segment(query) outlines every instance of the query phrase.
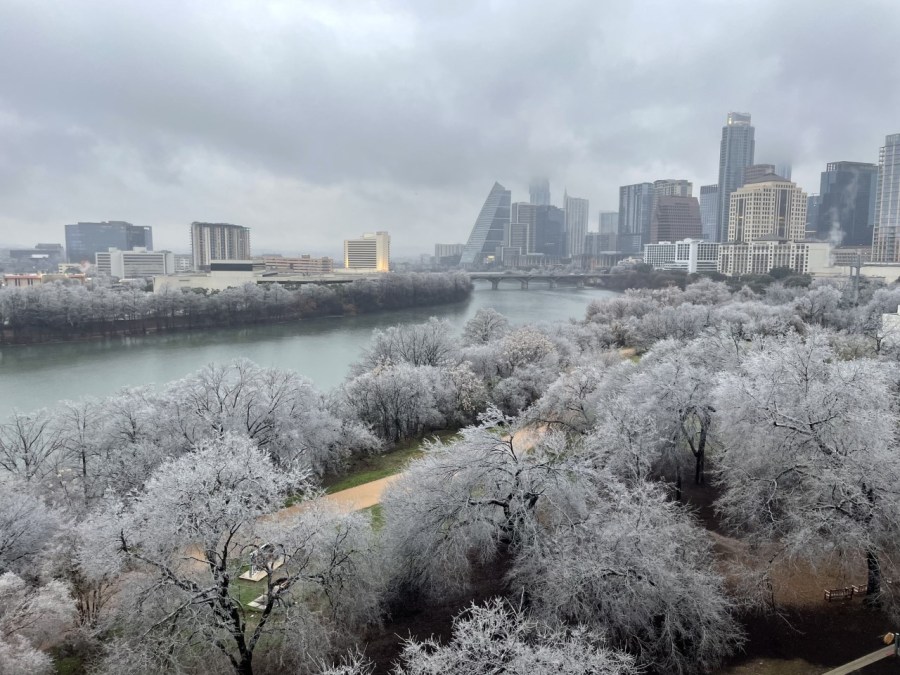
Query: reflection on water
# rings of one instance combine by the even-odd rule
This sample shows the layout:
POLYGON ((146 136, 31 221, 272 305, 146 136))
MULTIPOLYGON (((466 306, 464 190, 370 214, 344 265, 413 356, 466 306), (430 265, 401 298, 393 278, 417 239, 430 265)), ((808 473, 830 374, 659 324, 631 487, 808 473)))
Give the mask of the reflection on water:
POLYGON ((492 291, 489 284, 477 284, 471 299, 463 303, 359 316, 315 319, 284 324, 163 334, 73 343, 4 347, 0 351, 0 419, 14 410, 28 411, 85 395, 108 396, 123 386, 164 383, 182 377, 207 363, 245 357, 263 365, 295 370, 309 378, 321 389, 329 389, 340 383, 369 340, 373 329, 426 320, 431 316, 445 318, 460 331, 463 325, 480 307, 492 307, 504 314, 515 324, 583 318, 586 305, 592 300, 616 295, 608 291, 588 289, 533 289, 524 291, 512 286, 492 291))

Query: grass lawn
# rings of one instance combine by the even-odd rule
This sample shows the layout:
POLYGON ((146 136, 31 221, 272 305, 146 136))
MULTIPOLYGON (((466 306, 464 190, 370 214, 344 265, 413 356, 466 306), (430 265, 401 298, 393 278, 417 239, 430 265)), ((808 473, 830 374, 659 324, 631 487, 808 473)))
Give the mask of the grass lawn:
POLYGON ((54 666, 55 672, 59 675, 79 675, 85 672, 82 660, 76 656, 68 656, 54 659, 54 666))
MULTIPOLYGON (((333 493, 387 477, 401 472, 408 462, 422 455, 421 445, 424 442, 420 439, 412 439, 401 444, 389 451, 381 454, 357 457, 353 460, 345 473, 341 475, 328 475, 323 478, 322 484, 327 493, 333 493)), ((445 441, 456 436, 458 432, 454 430, 446 430, 430 433, 425 440, 435 437, 445 441)))
POLYGON ((369 516, 372 529, 376 531, 380 530, 384 524, 384 518, 383 509, 381 504, 376 504, 361 510, 361 511, 369 516))
POLYGON ((266 587, 265 579, 256 582, 240 579, 234 579, 232 587, 232 591, 240 603, 246 608, 247 604, 265 593, 266 587))

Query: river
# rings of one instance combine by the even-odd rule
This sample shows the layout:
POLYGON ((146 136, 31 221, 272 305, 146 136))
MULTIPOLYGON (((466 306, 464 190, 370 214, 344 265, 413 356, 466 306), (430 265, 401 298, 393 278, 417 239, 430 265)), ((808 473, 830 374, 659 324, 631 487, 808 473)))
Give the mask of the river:
POLYGON ((244 357, 263 365, 294 370, 311 379, 319 389, 327 390, 339 385, 370 339, 373 329, 424 321, 433 315, 448 320, 460 333, 465 322, 482 307, 492 307, 508 317, 513 324, 583 318, 587 304, 594 299, 613 297, 616 293, 597 289, 535 288, 525 291, 512 284, 492 291, 489 283, 478 282, 470 299, 462 303, 349 317, 321 318, 282 324, 159 334, 84 342, 0 347, 0 421, 15 411, 28 412, 82 396, 107 397, 123 386, 165 383, 182 377, 211 362, 221 362, 244 357))

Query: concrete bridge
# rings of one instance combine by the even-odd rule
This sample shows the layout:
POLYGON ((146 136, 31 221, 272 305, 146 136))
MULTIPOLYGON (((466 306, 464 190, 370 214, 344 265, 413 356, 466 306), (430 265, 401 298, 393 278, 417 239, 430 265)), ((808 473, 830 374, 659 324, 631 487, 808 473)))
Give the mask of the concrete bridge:
POLYGON ((554 273, 550 272, 524 273, 505 271, 507 272, 492 272, 468 273, 470 280, 474 281, 483 280, 490 281, 493 290, 497 290, 501 282, 518 283, 522 290, 527 290, 533 282, 547 284, 551 289, 561 285, 572 286, 579 288, 587 286, 604 287, 611 274, 585 272, 581 273, 554 273))

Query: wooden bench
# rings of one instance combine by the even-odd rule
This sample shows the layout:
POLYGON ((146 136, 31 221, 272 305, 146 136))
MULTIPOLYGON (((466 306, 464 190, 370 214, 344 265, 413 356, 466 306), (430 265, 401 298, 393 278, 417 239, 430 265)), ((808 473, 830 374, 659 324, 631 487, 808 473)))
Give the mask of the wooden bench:
POLYGON ((824 592, 824 599, 827 601, 840 601, 851 600, 854 594, 854 587, 848 587, 837 589, 826 589, 824 592))

